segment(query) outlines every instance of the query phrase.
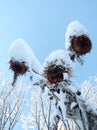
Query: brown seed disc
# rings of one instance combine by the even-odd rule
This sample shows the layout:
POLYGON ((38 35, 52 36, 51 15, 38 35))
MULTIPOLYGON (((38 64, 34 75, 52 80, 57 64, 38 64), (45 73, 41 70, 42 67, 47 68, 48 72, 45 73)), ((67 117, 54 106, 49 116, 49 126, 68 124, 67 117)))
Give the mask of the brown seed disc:
POLYGON ((26 66, 24 62, 14 61, 10 61, 10 69, 12 69, 12 71, 15 71, 13 72, 19 75, 22 75, 26 73, 28 71, 28 67, 26 66))
POLYGON ((63 79, 63 72, 61 71, 63 71, 59 66, 51 65, 48 69, 47 71, 46 69, 47 77, 48 81, 51 83, 55 84, 61 82, 63 79))
POLYGON ((74 37, 71 41, 71 47, 77 54, 82 55, 86 54, 86 53, 90 52, 91 48, 92 48, 92 44, 89 38, 90 37, 88 37, 84 35, 80 35, 82 36, 74 37))

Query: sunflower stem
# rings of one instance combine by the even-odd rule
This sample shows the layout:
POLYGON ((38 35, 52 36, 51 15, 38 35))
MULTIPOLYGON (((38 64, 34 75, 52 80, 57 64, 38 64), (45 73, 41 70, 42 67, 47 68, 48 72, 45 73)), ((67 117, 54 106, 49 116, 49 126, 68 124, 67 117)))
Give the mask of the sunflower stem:
POLYGON ((18 75, 17 73, 14 73, 12 85, 13 87, 16 82, 18 75))

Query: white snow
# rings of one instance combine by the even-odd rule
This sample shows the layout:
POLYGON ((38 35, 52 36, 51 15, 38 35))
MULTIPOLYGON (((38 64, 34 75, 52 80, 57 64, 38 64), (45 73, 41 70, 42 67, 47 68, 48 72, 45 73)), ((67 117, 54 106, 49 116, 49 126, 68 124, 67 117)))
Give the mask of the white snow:
POLYGON ((71 111, 75 106, 76 108, 77 103, 76 102, 72 102, 70 108, 71 106, 71 111))
POLYGON ((71 91, 75 93, 77 92, 78 88, 78 86, 72 81, 70 85, 65 86, 65 88, 66 88, 71 91))
POLYGON ((58 124, 58 130, 65 130, 66 128, 63 122, 60 120, 58 124))
POLYGON ((61 49, 54 51, 45 59, 45 60, 43 64, 43 68, 48 67, 48 65, 52 63, 52 64, 61 65, 64 67, 68 68, 71 67, 69 68, 74 68, 74 64, 70 58, 68 54, 68 53, 61 49))
POLYGON ((88 35, 88 31, 80 22, 76 21, 71 22, 68 26, 67 29, 67 30, 65 34, 65 47, 67 51, 68 49, 69 48, 71 44, 70 41, 70 37, 77 36, 84 35, 88 36, 89 34, 88 35))
POLYGON ((58 104, 61 108, 62 112, 62 115, 64 119, 63 120, 67 119, 66 118, 66 108, 64 104, 64 103, 66 100, 66 93, 60 92, 60 95, 59 93, 58 97, 60 100, 58 103, 58 104))
POLYGON ((64 75, 64 79, 67 80, 65 79, 69 79, 69 77, 67 73, 62 74, 64 75))
POLYGON ((97 114, 97 77, 93 76, 95 77, 90 77, 88 80, 84 81, 81 85, 81 92, 82 98, 85 102, 85 104, 87 107, 87 111, 93 110, 92 111, 92 112, 97 114))
POLYGON ((20 61, 20 62, 23 61, 26 63, 27 63, 28 66, 31 70, 32 68, 37 72, 39 72, 39 70, 41 67, 41 65, 35 55, 32 50, 28 45, 23 39, 18 39, 14 41, 11 45, 8 52, 9 56, 9 61, 13 59, 13 60, 20 61))

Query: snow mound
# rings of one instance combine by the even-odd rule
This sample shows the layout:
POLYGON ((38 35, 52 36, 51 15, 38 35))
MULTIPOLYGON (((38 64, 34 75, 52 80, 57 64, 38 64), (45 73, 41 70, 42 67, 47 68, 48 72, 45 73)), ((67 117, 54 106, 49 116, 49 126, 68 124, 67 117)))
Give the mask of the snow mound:
POLYGON ((18 39, 14 41, 10 47, 8 52, 9 56, 9 61, 12 60, 23 62, 24 62, 28 65, 29 69, 33 69, 38 72, 39 72, 39 70, 41 66, 41 65, 35 55, 32 50, 28 45, 23 39, 18 39))
POLYGON ((61 49, 54 51, 45 59, 45 60, 43 64, 43 68, 47 67, 50 63, 51 64, 61 65, 67 68, 70 68, 68 67, 73 68, 74 68, 74 64, 70 58, 68 53, 61 49))

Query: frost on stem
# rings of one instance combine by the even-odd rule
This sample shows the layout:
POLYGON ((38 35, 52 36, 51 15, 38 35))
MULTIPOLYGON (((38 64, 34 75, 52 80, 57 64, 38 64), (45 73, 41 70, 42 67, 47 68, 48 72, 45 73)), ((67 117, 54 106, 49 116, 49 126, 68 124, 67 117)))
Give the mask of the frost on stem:
POLYGON ((35 56, 32 50, 31 49, 23 39, 19 39, 15 40, 12 44, 9 49, 9 56, 10 70, 11 68, 14 73, 14 80, 12 84, 14 85, 15 82, 17 78, 17 76, 22 75, 24 75, 27 71, 31 71, 29 72, 33 71, 35 73, 39 73, 39 68, 40 70, 41 65, 38 60, 35 56))
POLYGON ((72 60, 74 60, 76 57, 77 59, 80 63, 83 63, 82 59, 79 57, 82 56, 90 52, 92 48, 92 43, 89 37, 88 31, 86 29, 82 24, 77 21, 74 21, 72 22, 68 25, 67 30, 65 36, 65 41, 66 39, 65 44, 66 50, 68 50, 70 54, 72 60))

